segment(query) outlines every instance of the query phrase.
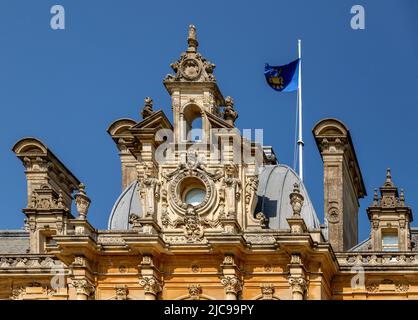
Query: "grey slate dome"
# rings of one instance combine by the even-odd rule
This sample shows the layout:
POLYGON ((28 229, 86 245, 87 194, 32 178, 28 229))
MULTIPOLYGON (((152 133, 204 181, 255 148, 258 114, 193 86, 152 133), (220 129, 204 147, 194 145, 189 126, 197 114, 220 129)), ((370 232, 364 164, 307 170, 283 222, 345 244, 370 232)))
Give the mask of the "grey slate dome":
POLYGON ((320 223, 304 185, 297 174, 293 170, 287 166, 282 164, 276 165, 267 165, 259 175, 259 184, 257 192, 258 200, 254 214, 259 212, 263 212, 265 216, 269 218, 269 229, 288 229, 289 227, 286 219, 291 217, 293 213, 290 203, 289 195, 293 191, 293 187, 296 182, 300 185, 300 191, 304 198, 304 203, 302 208, 301 215, 309 229, 320 229, 320 223))
POLYGON ((108 224, 108 229, 113 230, 125 230, 130 229, 129 218, 130 214, 135 214, 140 217, 142 216, 142 207, 140 203, 139 196, 139 184, 136 180, 128 186, 122 193, 117 200, 114 205, 111 212, 108 224))

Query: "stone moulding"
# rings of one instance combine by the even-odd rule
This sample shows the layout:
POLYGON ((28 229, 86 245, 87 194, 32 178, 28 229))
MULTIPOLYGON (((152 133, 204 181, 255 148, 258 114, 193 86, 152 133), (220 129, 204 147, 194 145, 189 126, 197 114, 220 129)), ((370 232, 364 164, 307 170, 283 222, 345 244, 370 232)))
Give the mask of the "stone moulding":
POLYGON ((337 258, 339 263, 341 267, 365 266, 369 267, 378 266, 406 266, 418 266, 418 253, 410 253, 412 252, 404 253, 367 252, 368 253, 342 254, 337 254, 337 258))
POLYGON ((52 268, 65 268, 65 265, 61 261, 56 258, 52 256, 33 255, 27 254, 29 255, 18 255, 20 256, 12 255, 4 255, 0 256, 0 269, 14 269, 27 268, 46 269, 50 270, 52 268))

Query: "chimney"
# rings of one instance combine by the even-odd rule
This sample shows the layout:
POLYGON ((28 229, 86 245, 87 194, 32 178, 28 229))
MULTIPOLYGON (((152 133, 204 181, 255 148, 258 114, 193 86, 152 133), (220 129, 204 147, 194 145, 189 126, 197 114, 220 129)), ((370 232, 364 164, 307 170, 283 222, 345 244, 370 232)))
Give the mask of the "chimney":
POLYGON ((328 230, 329 240, 334 250, 338 252, 346 251, 357 244, 358 240, 358 220, 359 198, 363 198, 366 194, 365 188, 359 164, 357 160, 353 143, 348 129, 341 121, 334 119, 324 119, 315 125, 313 132, 315 139, 323 161, 324 171, 324 216, 328 223, 328 230))

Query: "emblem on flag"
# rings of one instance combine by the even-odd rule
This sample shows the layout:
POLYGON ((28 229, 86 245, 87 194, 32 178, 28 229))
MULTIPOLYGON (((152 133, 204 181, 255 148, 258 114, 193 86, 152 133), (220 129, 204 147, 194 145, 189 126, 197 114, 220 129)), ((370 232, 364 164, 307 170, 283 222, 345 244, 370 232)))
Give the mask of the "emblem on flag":
POLYGON ((266 63, 265 70, 264 74, 267 82, 274 90, 282 92, 289 92, 297 90, 298 86, 298 71, 300 59, 296 59, 288 64, 280 66, 271 66, 266 63))

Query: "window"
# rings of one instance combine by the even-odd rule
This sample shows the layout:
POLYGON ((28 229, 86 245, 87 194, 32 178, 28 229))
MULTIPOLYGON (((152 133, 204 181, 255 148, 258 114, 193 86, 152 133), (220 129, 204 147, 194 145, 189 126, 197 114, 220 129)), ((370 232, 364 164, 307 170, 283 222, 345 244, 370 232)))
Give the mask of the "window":
POLYGON ((196 117, 192 122, 190 130, 188 134, 189 135, 188 140, 192 142, 199 142, 203 140, 202 120, 202 118, 200 117, 196 117))
POLYGON ((179 184, 179 190, 178 188, 179 196, 183 203, 189 204, 195 206, 202 204, 205 200, 206 196, 206 189, 203 181, 195 177, 185 177, 179 184))
POLYGON ((382 251, 398 251, 398 236, 397 232, 383 232, 382 235, 382 251))
POLYGON ((194 206, 198 205, 203 202, 204 198, 205 198, 206 192, 203 190, 199 188, 194 188, 192 189, 186 193, 185 199, 185 203, 190 204, 194 206))
POLYGON ((196 105, 189 105, 185 107, 183 112, 184 124, 184 140, 191 142, 200 142, 204 139, 202 112, 200 108, 196 105))

